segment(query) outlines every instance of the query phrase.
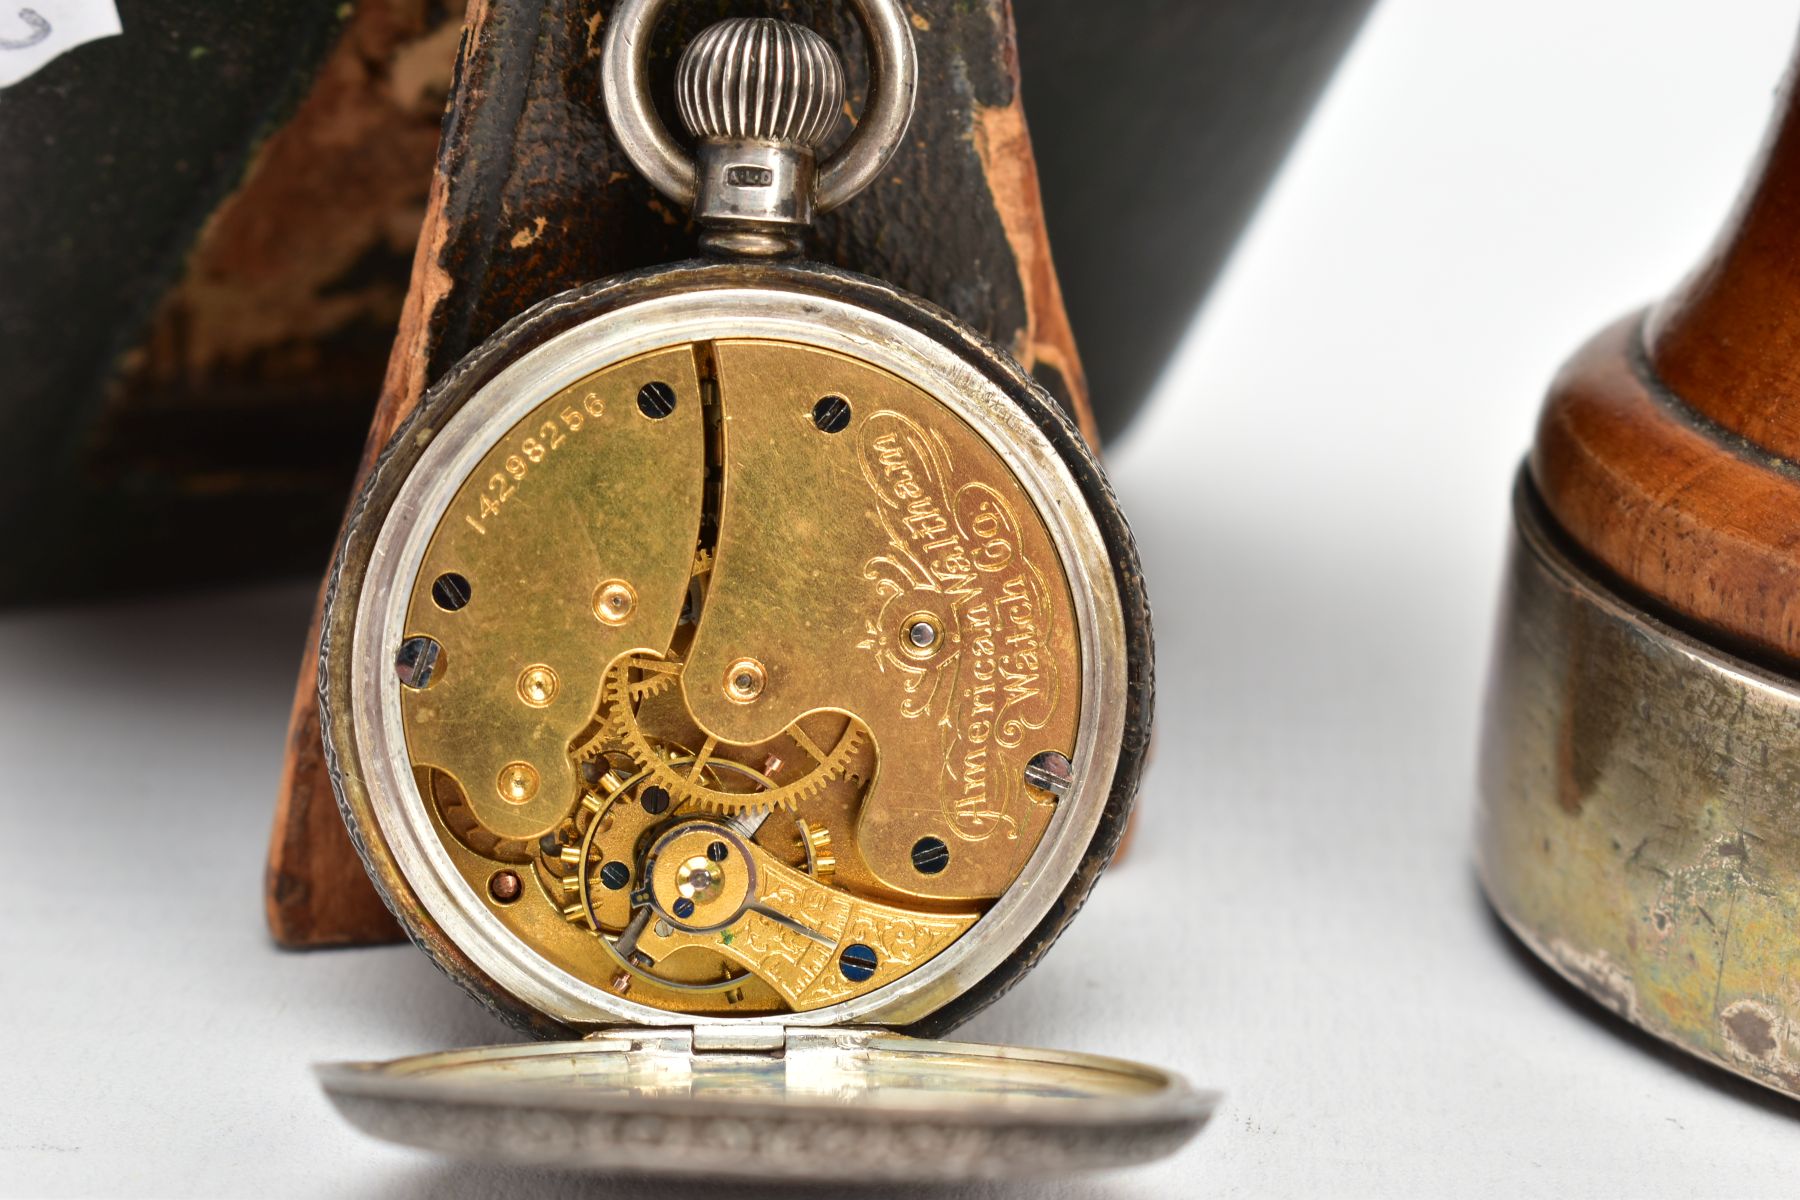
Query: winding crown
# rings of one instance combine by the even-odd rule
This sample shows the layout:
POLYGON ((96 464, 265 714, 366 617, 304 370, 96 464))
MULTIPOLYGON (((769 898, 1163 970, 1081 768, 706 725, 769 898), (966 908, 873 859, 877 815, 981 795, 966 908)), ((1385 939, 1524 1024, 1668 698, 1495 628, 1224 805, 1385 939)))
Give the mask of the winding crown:
POLYGON ((684 50, 677 67, 677 104, 683 122, 697 139, 719 141, 765 141, 801 146, 817 152, 831 130, 845 101, 844 71, 834 50, 821 36, 802 26, 769 18, 727 19, 705 29, 684 50))

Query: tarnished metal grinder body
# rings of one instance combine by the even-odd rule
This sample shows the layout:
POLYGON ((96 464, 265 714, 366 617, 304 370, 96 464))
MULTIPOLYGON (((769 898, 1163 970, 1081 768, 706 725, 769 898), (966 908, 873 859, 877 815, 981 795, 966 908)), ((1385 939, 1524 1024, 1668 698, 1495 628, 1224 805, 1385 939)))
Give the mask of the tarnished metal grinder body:
POLYGON ((1800 914, 1800 683, 1730 655, 1648 613, 1598 580, 1548 525, 1528 481, 1521 481, 1487 707, 1478 836, 1482 880, 1492 904, 1522 941, 1568 980, 1622 1017, 1702 1057, 1781 1090, 1800 1095, 1800 1061, 1791 1057, 1800 914))
POLYGON ((1763 156, 1733 217, 1703 264, 1665 301, 1602 332, 1573 358, 1553 384, 1515 499, 1516 531, 1502 604, 1483 734, 1477 847, 1482 879, 1497 911, 1532 950, 1599 1003, 1677 1047, 1787 1094, 1800 1096, 1800 532, 1800 106, 1789 89, 1763 156))
POLYGON ((877 281, 796 259, 814 212, 839 206, 877 178, 902 141, 914 100, 911 25, 894 0, 857 0, 876 85, 852 135, 829 153, 821 140, 844 95, 836 52, 815 33, 767 18, 720 22, 691 42, 677 69, 680 110, 701 147, 693 157, 661 127, 643 69, 662 0, 628 0, 611 12, 602 58, 607 106, 619 143, 657 188, 692 211, 703 246, 721 257, 614 277, 552 297, 505 326, 440 380, 394 434, 351 511, 328 584, 320 637, 319 702, 327 766, 353 842, 393 915, 447 973, 503 1017, 536 1036, 585 1039, 538 1051, 503 1047, 323 1069, 324 1086, 348 1118, 377 1136, 479 1158, 618 1170, 810 1179, 956 1179, 1123 1165, 1170 1152, 1201 1128, 1213 1102, 1168 1072, 1089 1056, 931 1042, 1002 993, 1039 961, 1117 850, 1149 738, 1154 673, 1148 608, 1133 542, 1099 465, 1069 415, 1008 355, 947 314, 877 281))

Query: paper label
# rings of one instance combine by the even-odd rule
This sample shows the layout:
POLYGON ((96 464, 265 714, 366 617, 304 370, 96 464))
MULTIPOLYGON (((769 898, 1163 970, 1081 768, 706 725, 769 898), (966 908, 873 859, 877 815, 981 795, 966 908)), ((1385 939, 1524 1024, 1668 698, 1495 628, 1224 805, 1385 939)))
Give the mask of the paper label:
POLYGON ((0 90, 15 84, 74 47, 97 39, 120 34, 123 30, 114 0, 34 0, 24 5, 15 0, 0 0, 0 90))

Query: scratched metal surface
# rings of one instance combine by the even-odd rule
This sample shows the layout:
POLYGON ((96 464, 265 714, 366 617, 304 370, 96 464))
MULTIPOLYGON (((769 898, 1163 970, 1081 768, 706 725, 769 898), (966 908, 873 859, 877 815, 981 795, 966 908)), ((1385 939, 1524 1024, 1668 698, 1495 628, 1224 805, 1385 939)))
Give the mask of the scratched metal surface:
POLYGON ((1797 996, 1793 977, 1800 910, 1800 685, 1717 652, 1642 614, 1598 582, 1548 527, 1535 491, 1522 479, 1517 502, 1519 533, 1510 557, 1487 708, 1476 847, 1487 894, 1517 934, 1562 975, 1619 1015, 1713 1063, 1784 1092, 1800 1095, 1800 1063, 1789 1052, 1797 996))
MULTIPOLYGON (((1479 899, 1471 855, 1476 732, 1513 477, 1548 376, 1584 332, 1667 288, 1718 226, 1759 136, 1800 15, 1794 0, 1714 6, 1701 23, 1685 0, 1523 0, 1504 9, 1391 0, 1373 20, 1141 427, 1110 456, 1158 608, 1160 736, 1132 858, 1105 879, 1042 966, 959 1034, 1163 1062, 1228 1096, 1202 1138, 1168 1164, 1101 1181, 936 1193, 972 1197, 1792 1195, 1796 1105, 1645 1039, 1533 965, 1479 899)), ((31 850, 10 867, 0 928, 0 979, 0 1026, 12 1031, 0 1095, 0 1194, 559 1198, 596 1194, 576 1177, 462 1168, 367 1141, 339 1121, 306 1072, 316 1059, 382 1057, 497 1039, 503 1028, 409 946, 288 956, 269 948, 258 908, 263 841, 310 587, 0 618, 0 838, 31 850)))

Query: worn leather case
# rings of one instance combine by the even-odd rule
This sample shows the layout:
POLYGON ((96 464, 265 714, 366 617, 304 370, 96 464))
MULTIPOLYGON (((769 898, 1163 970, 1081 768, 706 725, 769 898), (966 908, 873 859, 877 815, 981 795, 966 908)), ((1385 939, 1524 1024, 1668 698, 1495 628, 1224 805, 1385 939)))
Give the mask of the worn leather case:
MULTIPOLYGON (((588 281, 688 256, 693 239, 684 217, 655 194, 614 144, 600 98, 598 55, 609 3, 569 0, 478 0, 470 5, 408 295, 364 453, 361 475, 432 382, 516 314, 545 298, 588 281)), ((882 180, 851 205, 820 219, 814 255, 935 301, 1009 351, 1095 436, 1085 383, 1051 259, 1033 154, 1020 99, 1011 10, 1006 0, 916 0, 910 6, 920 65, 919 101, 907 144, 882 180)), ((394 941, 402 935, 365 875, 342 825, 324 763, 317 706, 316 617, 300 672, 270 851, 266 891, 268 923, 277 941, 292 948, 394 941)), ((846 51, 851 110, 859 109, 867 83, 861 32, 843 5, 832 0, 795 0, 781 15, 812 26, 846 51)), ((666 96, 677 49, 730 5, 696 3, 677 7, 661 27, 652 60, 652 86, 666 96)))

